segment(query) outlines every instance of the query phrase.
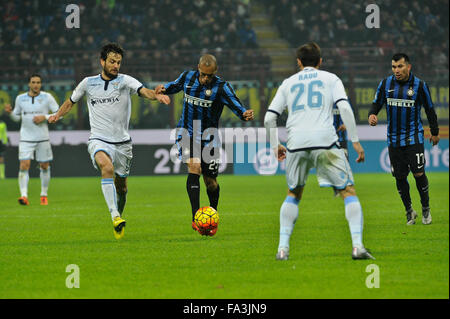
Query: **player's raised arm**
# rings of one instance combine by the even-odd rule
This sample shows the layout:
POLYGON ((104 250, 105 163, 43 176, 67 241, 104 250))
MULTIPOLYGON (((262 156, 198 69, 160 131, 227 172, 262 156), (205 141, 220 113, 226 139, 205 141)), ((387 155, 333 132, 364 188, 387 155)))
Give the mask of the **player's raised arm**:
POLYGON ((13 121, 18 122, 21 120, 21 112, 22 112, 18 97, 17 95, 15 102, 15 106, 13 110, 10 103, 6 104, 5 105, 5 110, 10 116, 13 121))
POLYGON ((249 121, 254 119, 254 112, 252 109, 246 110, 245 108, 235 93, 231 85, 227 82, 223 85, 221 97, 221 101, 230 108, 230 110, 242 120, 245 121, 249 121))
POLYGON ((161 93, 156 93, 156 90, 153 90, 142 87, 139 91, 140 96, 152 100, 157 100, 161 103, 165 104, 169 104, 170 102, 170 97, 161 93))
POLYGON ((73 92, 70 98, 65 101, 59 108, 56 113, 52 114, 48 119, 48 123, 54 123, 61 119, 61 118, 71 110, 72 106, 78 102, 85 95, 88 79, 84 78, 77 86, 73 92))
POLYGON ((48 123, 55 123, 59 120, 66 114, 70 111, 72 107, 75 103, 69 98, 63 103, 56 113, 49 116, 48 119, 48 123))
POLYGON ((155 93, 156 95, 165 93, 166 94, 174 94, 182 90, 183 90, 184 83, 186 79, 187 74, 189 73, 188 71, 184 71, 175 81, 170 82, 166 84, 159 84, 159 85, 155 87, 155 93))

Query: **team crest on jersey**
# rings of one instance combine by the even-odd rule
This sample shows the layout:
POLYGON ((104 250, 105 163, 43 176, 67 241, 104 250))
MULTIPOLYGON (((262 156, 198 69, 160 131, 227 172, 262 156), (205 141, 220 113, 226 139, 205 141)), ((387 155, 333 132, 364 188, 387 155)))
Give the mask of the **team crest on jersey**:
POLYGON ((114 89, 118 89, 119 83, 120 82, 115 82, 111 83, 114 89))
POLYGON ((211 89, 207 89, 206 91, 205 89, 205 95, 207 96, 211 96, 212 92, 212 90, 211 89))
POLYGON ((413 89, 411 88, 409 88, 407 92, 407 95, 410 97, 412 97, 415 93, 413 89))

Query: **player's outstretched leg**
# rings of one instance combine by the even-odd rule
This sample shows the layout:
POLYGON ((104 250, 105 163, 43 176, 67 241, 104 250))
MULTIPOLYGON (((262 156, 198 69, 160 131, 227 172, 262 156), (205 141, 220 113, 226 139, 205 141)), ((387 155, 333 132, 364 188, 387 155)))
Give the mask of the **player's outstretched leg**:
POLYGON ((427 177, 425 173, 421 173, 417 174, 413 174, 416 182, 416 186, 420 196, 422 207, 422 223, 426 225, 431 224, 432 220, 430 211, 429 200, 429 185, 427 177))
POLYGON ((43 205, 48 205, 48 190, 50 179, 50 166, 46 163, 41 163, 40 170, 41 189, 40 200, 40 204, 43 205))
POLYGON ((276 260, 287 260, 289 257, 289 243, 291 235, 293 231, 294 226, 299 214, 298 207, 300 200, 292 196, 288 195, 282 205, 280 209, 280 233, 278 251, 276 255, 276 260))

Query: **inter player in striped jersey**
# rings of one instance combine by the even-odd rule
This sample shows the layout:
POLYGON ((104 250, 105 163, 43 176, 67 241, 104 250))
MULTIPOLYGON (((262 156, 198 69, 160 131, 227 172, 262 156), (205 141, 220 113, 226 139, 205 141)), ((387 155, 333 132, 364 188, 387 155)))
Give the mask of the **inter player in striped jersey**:
POLYGON ((434 147, 439 141, 439 129, 436 115, 428 86, 425 82, 414 75, 411 71, 412 66, 408 56, 403 53, 395 53, 392 58, 392 68, 393 74, 380 82, 369 114, 368 121, 371 126, 377 125, 378 121, 377 115, 383 106, 386 105, 388 126, 387 135, 388 148, 392 174, 395 178, 397 188, 406 211, 407 225, 415 224, 417 215, 412 206, 410 195, 410 189, 407 179, 410 170, 415 178, 417 188, 420 195, 422 207, 422 224, 428 224, 432 222, 429 203, 428 180, 425 173, 424 134, 421 117, 421 108, 424 108, 429 123, 431 134, 430 141, 434 147))
MULTIPOLYGON (((174 94, 180 91, 184 91, 184 100, 182 114, 177 126, 177 136, 176 141, 179 157, 188 165, 188 175, 186 184, 188 196, 190 200, 192 215, 192 229, 198 230, 194 222, 194 214, 200 207, 200 175, 203 175, 203 179, 206 186, 211 207, 217 209, 219 200, 220 187, 217 181, 220 156, 218 147, 221 143, 218 139, 217 130, 221 114, 225 105, 243 121, 253 120, 254 116, 253 110, 247 110, 242 104, 229 83, 217 76, 218 65, 215 56, 208 54, 200 56, 197 70, 184 71, 175 81, 159 85, 155 89, 156 93, 174 94)), ((216 230, 212 233, 206 235, 213 235, 216 230)))
POLYGON ((56 114, 51 116, 48 122, 53 123, 69 112, 73 105, 86 95, 89 113, 89 120, 91 128, 91 132, 88 143, 88 151, 95 168, 101 170, 101 188, 113 222, 114 235, 117 240, 124 236, 124 227, 126 223, 122 216, 126 201, 127 189, 127 176, 129 175, 132 156, 132 145, 128 129, 131 111, 131 94, 137 94, 142 97, 152 100, 157 99, 160 103, 170 104, 170 98, 165 95, 158 95, 152 90, 145 88, 139 81, 128 75, 119 73, 124 51, 118 44, 110 43, 103 46, 100 55, 100 61, 102 68, 102 73, 97 75, 84 78, 75 89, 70 98, 63 103, 56 114))
POLYGON ((271 103, 265 116, 264 122, 271 147, 274 151, 279 161, 286 159, 286 175, 288 187, 287 196, 280 209, 280 231, 278 251, 276 255, 276 260, 287 260, 289 256, 290 238, 299 214, 299 205, 310 169, 316 167, 318 183, 322 187, 332 187, 338 191, 345 204, 345 216, 347 220, 352 240, 352 259, 374 259, 363 245, 363 215, 362 208, 355 190, 352 172, 345 154, 338 144, 338 139, 333 123, 333 104, 337 105, 353 146, 358 155, 357 162, 364 162, 364 151, 359 142, 354 116, 341 80, 334 74, 319 69, 322 62, 320 47, 314 41, 300 46, 297 51, 297 61, 300 71, 283 81, 271 103), (286 147, 280 144, 277 129, 277 119, 287 108, 288 114, 286 125, 288 135, 286 147))
POLYGON ((48 189, 50 181, 50 163, 53 159, 52 151, 49 139, 49 135, 47 121, 51 113, 58 111, 58 104, 50 93, 41 90, 42 84, 42 77, 38 74, 32 74, 29 79, 29 91, 17 96, 15 102, 13 111, 10 104, 5 105, 5 111, 11 114, 13 121, 21 121, 19 152, 20 167, 18 177, 19 186, 21 195, 18 200, 21 205, 29 205, 28 194, 29 170, 32 158, 39 162, 40 170, 41 188, 40 201, 41 205, 48 205, 48 189))

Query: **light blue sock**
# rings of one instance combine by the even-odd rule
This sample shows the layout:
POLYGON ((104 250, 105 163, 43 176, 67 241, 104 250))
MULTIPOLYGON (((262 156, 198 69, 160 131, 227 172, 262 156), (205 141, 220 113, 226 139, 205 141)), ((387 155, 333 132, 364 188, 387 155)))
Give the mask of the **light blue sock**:
POLYGON ((50 179, 50 165, 48 168, 44 170, 45 169, 40 168, 40 172, 41 188, 41 192, 40 196, 46 196, 48 195, 48 191, 50 179))
POLYGON ((357 196, 349 196, 344 199, 345 207, 345 215, 348 222, 352 239, 352 243, 353 247, 363 247, 362 239, 363 227, 363 217, 362 208, 360 204, 359 200, 357 196))
POLYGON ((111 215, 113 221, 115 217, 120 216, 119 211, 118 213, 117 205, 116 190, 113 179, 111 178, 105 178, 101 180, 102 191, 104 195, 105 200, 111 215))
POLYGON ((280 234, 279 245, 278 249, 285 248, 289 248, 289 241, 296 221, 299 213, 298 209, 298 205, 300 201, 293 197, 287 196, 280 209, 280 234))
POLYGON ((29 174, 28 170, 19 170, 18 179, 21 196, 22 197, 27 197, 28 190, 29 174))

